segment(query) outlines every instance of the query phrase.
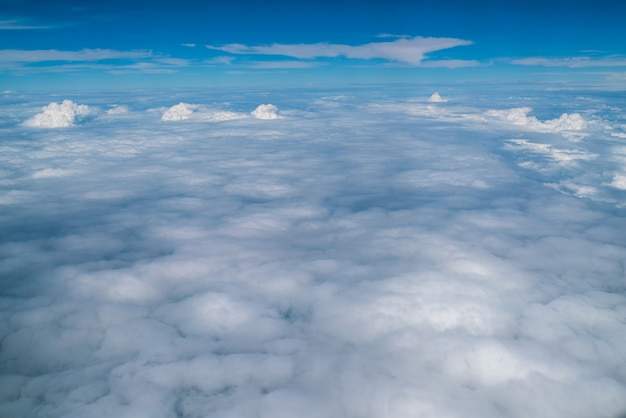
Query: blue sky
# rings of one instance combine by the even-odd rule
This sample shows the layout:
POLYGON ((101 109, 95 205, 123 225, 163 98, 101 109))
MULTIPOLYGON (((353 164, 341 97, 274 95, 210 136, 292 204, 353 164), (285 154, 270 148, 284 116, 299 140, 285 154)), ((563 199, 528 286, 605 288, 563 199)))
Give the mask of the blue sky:
POLYGON ((622 23, 626 13, 626 3, 619 1, 541 1, 508 2, 487 0, 471 1, 321 1, 289 2, 276 0, 260 2, 157 1, 129 0, 104 2, 4 0, 0 3, 0 89, 67 85, 77 87, 118 86, 191 86, 275 84, 412 81, 489 80, 499 77, 507 79, 586 80, 596 82, 623 83, 626 78, 626 29, 622 23))

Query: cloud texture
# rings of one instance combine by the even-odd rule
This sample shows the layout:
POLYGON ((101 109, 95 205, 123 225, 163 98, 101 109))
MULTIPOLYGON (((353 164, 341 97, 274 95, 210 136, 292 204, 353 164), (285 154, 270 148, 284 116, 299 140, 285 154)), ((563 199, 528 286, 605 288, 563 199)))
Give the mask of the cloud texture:
MULTIPOLYGON (((603 123, 579 125, 587 136, 574 143, 556 129, 532 129, 507 121, 511 109, 524 108, 508 89, 485 96, 457 91, 447 106, 424 103, 432 87, 411 97, 388 90, 300 91, 276 92, 276 97, 256 92, 142 92, 135 95, 82 97, 91 106, 123 108, 68 130, 38 130, 21 124, 38 98, 3 96, 0 123, 5 133, 0 154, 0 272, 3 282, 0 304, 0 416, 131 417, 539 417, 617 417, 626 412, 626 306, 624 192, 626 150, 611 134, 622 132, 614 96, 597 93, 593 101, 528 92, 536 108, 559 100, 562 104, 542 120, 558 120, 558 114, 592 116, 603 123), (248 113, 257 103, 280 103, 283 118, 259 122, 248 113), (213 107, 205 104, 210 93, 215 107, 246 116, 212 123, 213 107), (595 194, 576 193, 565 185, 595 189, 595 194)), ((261 115, 276 114, 270 104, 257 107, 261 115)))

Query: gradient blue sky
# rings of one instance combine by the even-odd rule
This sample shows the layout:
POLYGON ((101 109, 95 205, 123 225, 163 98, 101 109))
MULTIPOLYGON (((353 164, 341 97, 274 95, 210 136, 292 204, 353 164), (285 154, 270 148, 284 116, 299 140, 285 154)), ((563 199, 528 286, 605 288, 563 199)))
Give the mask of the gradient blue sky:
POLYGON ((0 0, 0 86, 2 90, 67 86, 72 87, 113 87, 326 84, 353 82, 439 82, 501 79, 556 82, 581 81, 623 86, 626 82, 626 2, 616 0, 574 1, 493 1, 489 0, 391 1, 233 1, 220 3, 207 1, 115 0, 109 2, 10 0, 0 0))

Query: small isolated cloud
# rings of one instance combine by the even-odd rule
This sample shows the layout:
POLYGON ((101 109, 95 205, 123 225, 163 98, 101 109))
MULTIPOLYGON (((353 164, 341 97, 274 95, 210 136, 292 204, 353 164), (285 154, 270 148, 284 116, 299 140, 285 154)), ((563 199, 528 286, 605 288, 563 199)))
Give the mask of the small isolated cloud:
POLYGON ((278 119, 279 117, 277 113, 279 109, 275 105, 271 104, 260 104, 255 110, 250 113, 254 118, 266 120, 278 119))
POLYGON ((438 92, 435 92, 430 96, 429 101, 429 102, 436 103, 444 103, 448 101, 447 99, 442 98, 438 92))
POLYGON ((29 127, 46 128, 58 128, 69 127, 83 122, 95 113, 86 105, 79 105, 70 100, 64 100, 61 104, 54 102, 42 108, 42 112, 25 121, 24 125, 29 127))
POLYGON ((544 122, 539 121, 536 117, 527 115, 533 110, 529 107, 521 107, 504 110, 489 110, 484 114, 532 130, 550 132, 581 131, 587 127, 587 122, 580 114, 576 113, 569 114, 565 113, 556 119, 548 120, 544 122))
POLYGON ((309 61, 260 61, 252 64, 252 68, 265 69, 302 69, 318 67, 320 66, 320 63, 309 61))
POLYGON ((195 43, 185 43, 181 44, 181 46, 193 48, 197 46, 195 43))
POLYGON ((626 174, 616 174, 613 178, 611 183, 610 184, 611 187, 622 190, 626 190, 626 174))
POLYGON ((382 59, 410 64, 417 66, 421 65, 426 58, 428 53, 460 46, 471 45, 472 41, 454 38, 417 37, 401 38, 391 41, 370 43, 356 46, 341 44, 322 43, 308 44, 277 44, 252 46, 241 44, 229 44, 221 46, 206 45, 206 47, 213 50, 217 50, 233 54, 254 55, 267 55, 286 56, 300 59, 333 58, 342 56, 351 59, 382 59))
POLYGON ((128 106, 122 105, 118 105, 120 106, 115 106, 107 110, 106 113, 109 115, 115 115, 124 114, 129 112, 129 110, 128 106))

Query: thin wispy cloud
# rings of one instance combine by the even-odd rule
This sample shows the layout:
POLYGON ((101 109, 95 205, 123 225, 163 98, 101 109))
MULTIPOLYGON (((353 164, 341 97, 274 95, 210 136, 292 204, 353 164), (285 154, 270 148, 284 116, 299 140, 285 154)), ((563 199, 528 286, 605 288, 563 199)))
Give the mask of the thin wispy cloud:
POLYGON ((5 19, 0 21, 0 30, 16 30, 20 31, 25 30, 35 30, 50 29, 55 26, 47 25, 36 24, 24 19, 5 19))
POLYGON ((150 51, 121 51, 109 49, 84 49, 76 51, 51 49, 39 50, 6 50, 0 50, 0 63, 34 63, 58 61, 71 61, 76 62, 99 61, 119 59, 140 59, 151 58, 156 55, 150 51))
POLYGON ((554 58, 540 57, 532 57, 517 59, 510 61, 514 64, 528 66, 558 67, 577 68, 604 67, 626 67, 626 56, 617 56, 596 57, 585 56, 577 57, 554 58))
POLYGON ((284 56, 302 59, 332 58, 343 57, 350 59, 360 59, 365 60, 380 59, 404 63, 419 66, 428 58, 427 54, 433 52, 461 46, 472 45, 471 41, 453 38, 415 37, 413 38, 402 38, 386 42, 374 42, 356 46, 341 44, 324 43, 306 44, 283 44, 259 45, 253 46, 242 44, 229 44, 221 46, 207 45, 209 49, 240 55, 253 55, 284 56))

